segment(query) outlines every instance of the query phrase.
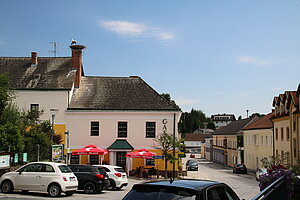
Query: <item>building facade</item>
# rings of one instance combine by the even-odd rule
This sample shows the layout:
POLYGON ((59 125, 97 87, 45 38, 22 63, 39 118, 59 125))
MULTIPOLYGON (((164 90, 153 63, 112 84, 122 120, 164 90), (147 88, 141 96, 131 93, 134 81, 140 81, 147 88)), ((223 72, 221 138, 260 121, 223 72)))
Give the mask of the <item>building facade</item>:
POLYGON ((226 126, 237 119, 235 117, 233 114, 227 114, 223 113, 225 114, 216 114, 211 116, 211 119, 214 123, 217 130, 219 127, 226 126))
MULTIPOLYGON (((166 100, 138 76, 124 77, 109 77, 85 76, 82 61, 82 52, 85 46, 81 45, 71 45, 72 57, 38 57, 36 52, 32 53, 31 57, 0 57, 0 73, 7 73, 13 84, 16 94, 15 103, 23 110, 44 110, 39 120, 50 120, 53 125, 55 132, 61 134, 66 148, 67 140, 64 133, 68 133, 69 154, 73 151, 91 144, 108 150, 109 154, 104 156, 103 161, 108 164, 119 165, 128 171, 140 166, 149 167, 155 166, 159 169, 164 169, 164 161, 160 159, 156 160, 132 159, 126 157, 126 153, 142 148, 146 148, 160 156, 160 148, 155 141, 160 134, 165 132, 178 137, 177 124, 181 115, 181 110, 166 100)), ((70 156, 69 162, 85 164, 99 164, 99 156, 70 156)), ((168 170, 172 168, 171 163, 168 170)))
POLYGON ((282 158, 286 157, 286 162, 292 165, 299 164, 299 125, 300 121, 299 102, 300 86, 299 84, 297 91, 287 91, 274 98, 273 102, 273 106, 275 110, 274 116, 271 119, 274 125, 274 155, 282 158))
POLYGON ((262 158, 266 158, 270 159, 271 156, 273 156, 273 124, 270 120, 274 113, 270 113, 245 127, 243 130, 244 136, 243 134, 244 140, 244 157, 245 155, 244 162, 245 164, 249 170, 256 171, 258 167, 259 168, 264 168, 261 161, 262 158))

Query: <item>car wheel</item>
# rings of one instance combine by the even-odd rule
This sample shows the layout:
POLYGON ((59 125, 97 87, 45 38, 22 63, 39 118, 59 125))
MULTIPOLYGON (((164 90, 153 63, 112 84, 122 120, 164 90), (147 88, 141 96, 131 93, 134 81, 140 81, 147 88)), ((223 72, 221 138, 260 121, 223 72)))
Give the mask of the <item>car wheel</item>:
POLYGON ((59 185, 57 184, 51 184, 48 189, 48 194, 52 197, 56 197, 60 196, 60 195, 62 191, 59 185))
POLYGON ((110 185, 109 186, 110 190, 111 188, 112 190, 116 188, 116 184, 114 180, 113 179, 109 179, 110 185))
POLYGON ((13 190, 14 189, 13 186, 12 182, 9 180, 4 181, 1 185, 1 191, 4 193, 11 193, 13 190))
POLYGON ((71 196, 76 192, 74 191, 68 191, 70 192, 65 192, 66 196, 71 196))
POLYGON ((96 188, 94 183, 90 182, 87 182, 84 186, 84 192, 88 194, 95 193, 96 192, 96 188))
POLYGON ((121 190, 123 186, 121 186, 119 187, 114 188, 117 190, 121 190))

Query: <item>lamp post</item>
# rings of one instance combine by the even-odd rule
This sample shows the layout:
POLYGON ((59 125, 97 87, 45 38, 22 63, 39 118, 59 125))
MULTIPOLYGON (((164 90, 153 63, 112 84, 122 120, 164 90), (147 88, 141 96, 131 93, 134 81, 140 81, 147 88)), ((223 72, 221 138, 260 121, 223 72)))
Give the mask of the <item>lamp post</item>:
POLYGON ((57 113, 59 110, 58 108, 51 108, 50 111, 52 119, 52 131, 51 138, 51 142, 53 145, 53 141, 54 127, 54 123, 55 117, 57 113))
POLYGON ((37 160, 39 163, 39 159, 40 155, 39 157, 40 145, 39 144, 35 145, 37 146, 37 160))
POLYGON ((67 151, 65 152, 67 153, 66 158, 66 164, 69 164, 69 154, 70 148, 69 139, 70 135, 69 134, 69 130, 65 132, 65 142, 67 151))

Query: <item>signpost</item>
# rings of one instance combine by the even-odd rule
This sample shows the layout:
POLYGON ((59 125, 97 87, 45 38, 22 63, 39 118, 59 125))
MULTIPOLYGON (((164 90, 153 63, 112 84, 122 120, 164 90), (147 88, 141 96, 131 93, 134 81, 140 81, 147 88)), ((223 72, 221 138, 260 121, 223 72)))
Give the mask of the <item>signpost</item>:
POLYGON ((164 159, 164 156, 162 155, 155 155, 151 157, 154 159, 164 159))
POLYGON ((63 145, 52 145, 52 161, 55 162, 61 162, 63 159, 63 145))
POLYGON ((10 166, 10 155, 0 155, 0 169, 9 168, 10 166))

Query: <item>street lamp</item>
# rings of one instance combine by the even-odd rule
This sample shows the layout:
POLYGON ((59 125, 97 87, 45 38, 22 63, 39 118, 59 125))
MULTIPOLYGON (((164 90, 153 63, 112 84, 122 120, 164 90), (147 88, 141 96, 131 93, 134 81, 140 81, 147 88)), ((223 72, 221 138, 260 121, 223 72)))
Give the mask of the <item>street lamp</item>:
POLYGON ((65 134, 65 142, 67 151, 66 160, 66 164, 69 164, 69 155, 70 147, 69 138, 70 136, 69 131, 66 131, 65 134))
POLYGON ((53 140, 54 128, 54 120, 56 115, 59 110, 58 108, 51 108, 50 111, 52 118, 52 128, 51 141, 52 145, 53 144, 53 140))
POLYGON ((35 145, 37 146, 37 160, 39 163, 39 159, 40 155, 39 157, 40 145, 39 144, 35 145))

